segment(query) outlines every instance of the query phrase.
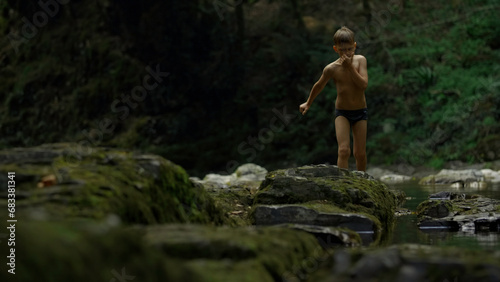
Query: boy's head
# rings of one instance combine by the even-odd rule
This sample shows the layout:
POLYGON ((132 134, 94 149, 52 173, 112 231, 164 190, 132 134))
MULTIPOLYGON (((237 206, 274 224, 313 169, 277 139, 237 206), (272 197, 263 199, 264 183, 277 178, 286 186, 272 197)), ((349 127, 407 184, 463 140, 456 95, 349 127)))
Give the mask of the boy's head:
POLYGON ((333 40, 334 38, 334 43, 335 45, 339 45, 343 43, 352 44, 354 44, 355 43, 354 38, 354 32, 353 32, 348 28, 345 26, 344 26, 339 29, 338 29, 334 35, 333 40))
POLYGON ((356 42, 354 40, 354 32, 352 31, 348 28, 344 26, 337 30, 333 37, 334 41, 334 45, 333 47, 336 53, 337 52, 341 57, 344 53, 345 54, 349 57, 353 57, 356 46, 356 42))

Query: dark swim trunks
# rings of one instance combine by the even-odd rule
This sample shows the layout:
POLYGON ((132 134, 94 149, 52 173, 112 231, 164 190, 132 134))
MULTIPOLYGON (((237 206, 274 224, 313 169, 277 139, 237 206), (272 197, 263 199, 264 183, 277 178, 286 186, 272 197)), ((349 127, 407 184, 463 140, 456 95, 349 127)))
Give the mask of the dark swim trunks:
POLYGON ((367 108, 362 108, 364 109, 354 110, 344 110, 336 109, 335 112, 335 118, 339 117, 337 116, 342 116, 346 118, 350 123, 352 125, 357 122, 361 120, 366 120, 368 119, 367 108))

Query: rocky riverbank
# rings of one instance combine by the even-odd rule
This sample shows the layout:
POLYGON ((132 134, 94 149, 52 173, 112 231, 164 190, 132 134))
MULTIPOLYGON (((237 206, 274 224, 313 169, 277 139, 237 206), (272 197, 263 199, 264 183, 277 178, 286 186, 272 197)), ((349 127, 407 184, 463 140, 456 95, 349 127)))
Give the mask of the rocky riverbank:
MULTIPOLYGON (((477 279, 483 281, 495 281, 500 278, 499 252, 468 252, 457 249, 412 245, 386 246, 391 235, 397 208, 404 200, 404 194, 392 190, 369 174, 345 170, 329 165, 314 165, 270 171, 253 164, 242 165, 231 175, 207 175, 204 179, 190 178, 182 168, 161 157, 112 148, 95 148, 76 154, 75 144, 48 144, 43 146, 0 151, 0 180, 7 184, 9 172, 15 172, 15 196, 16 240, 14 265, 17 281, 263 281, 383 281, 412 281, 477 279), (480 263, 470 258, 478 256, 483 258, 480 263)), ((475 202, 477 210, 464 208, 473 204, 469 202, 445 203, 441 200, 423 206, 431 208, 421 213, 431 220, 434 213, 443 217, 461 218, 456 210, 496 213, 475 202)), ((10 190, 0 189, 0 203, 7 209, 10 190)), ((2 243, 1 250, 5 255, 11 253, 10 247, 2 243)), ((0 279, 10 281, 9 273, 1 272, 0 279)), ((461 195, 449 194, 451 202, 461 195)), ((0 218, 6 223, 7 218, 2 214, 0 218)), ((483 172, 485 183, 490 183, 483 172)), ((451 182, 442 186, 445 190, 451 182)))

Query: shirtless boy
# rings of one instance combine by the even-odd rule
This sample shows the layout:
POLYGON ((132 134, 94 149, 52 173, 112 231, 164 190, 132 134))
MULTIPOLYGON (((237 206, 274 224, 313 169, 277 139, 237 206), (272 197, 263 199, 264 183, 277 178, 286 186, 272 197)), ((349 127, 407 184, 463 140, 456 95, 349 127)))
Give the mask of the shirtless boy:
POLYGON ((352 128, 353 138, 353 153, 356 160, 356 167, 358 171, 365 171, 367 163, 366 150, 367 122, 367 106, 364 92, 368 85, 367 62, 365 57, 361 55, 355 55, 356 43, 354 40, 354 33, 346 27, 342 27, 334 34, 334 51, 339 54, 339 59, 325 67, 320 78, 314 85, 311 90, 308 100, 299 107, 300 112, 305 115, 314 100, 323 89, 328 81, 332 78, 336 85, 337 93, 335 117, 335 127, 338 146, 338 154, 337 167, 348 169, 348 161, 351 153, 350 144, 350 131, 352 128))

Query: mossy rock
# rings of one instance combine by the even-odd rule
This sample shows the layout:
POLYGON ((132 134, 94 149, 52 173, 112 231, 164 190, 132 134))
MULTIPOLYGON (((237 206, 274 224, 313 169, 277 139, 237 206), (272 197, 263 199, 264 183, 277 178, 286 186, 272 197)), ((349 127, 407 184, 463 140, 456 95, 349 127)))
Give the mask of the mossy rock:
POLYGON ((168 224, 170 225, 149 226, 144 229, 144 238, 147 243, 161 250, 170 257, 186 261, 191 268, 209 281, 247 281, 281 281, 284 273, 293 269, 301 267, 306 260, 323 254, 323 249, 314 236, 305 232, 283 227, 222 227, 195 225, 190 225, 168 224))
MULTIPOLYGON (((139 231, 117 227, 112 227, 104 222, 91 221, 87 222, 38 222, 25 219, 16 223, 15 258, 15 275, 8 273, 5 265, 0 274, 0 281, 70 281, 77 282, 100 281, 206 281, 180 261, 168 256, 146 244, 139 231)), ((4 240, 0 247, 2 254, 9 255, 10 249, 4 240)))
POLYGON ((469 195, 450 192, 441 192, 430 196, 432 198, 423 202, 417 207, 418 224, 421 229, 430 228, 438 228, 447 229, 450 231, 457 231, 461 229, 465 231, 498 231, 500 220, 499 206, 500 200, 486 198, 479 195, 469 195), (442 200, 432 199, 436 195, 446 195, 448 199, 442 200))
MULTIPOLYGON (((144 155, 124 150, 105 148, 87 148, 84 153, 79 153, 77 144, 47 144, 39 147, 15 149, 0 151, 0 174, 5 176, 9 172, 16 172, 16 212, 29 217, 33 216, 51 219, 76 218, 102 218, 109 214, 117 214, 124 223, 134 223, 149 224, 171 222, 192 222, 222 224, 231 222, 217 206, 212 198, 201 188, 193 184, 184 170, 179 166, 161 157, 153 155, 144 155), (53 178, 49 184, 42 180, 48 176, 53 178)), ((7 202, 7 190, 0 195, 2 204, 7 202)))
MULTIPOLYGON (((310 259, 323 255, 323 249, 318 243, 314 236, 302 231, 275 227, 217 227, 208 225, 182 224, 168 224, 149 226, 114 226, 104 221, 89 220, 83 221, 40 222, 25 219, 16 229, 15 276, 8 273, 5 268, 0 275, 1 281, 151 281, 208 281, 212 282, 225 281, 280 281, 283 274, 296 268, 300 268, 310 259)), ((7 256, 9 252, 7 244, 2 242, 0 249, 7 256)), ((5 223, 6 217, 0 217, 5 223)))
MULTIPOLYGON (((498 281, 500 277, 500 253, 496 252, 477 250, 468 250, 461 248, 406 244, 404 245, 396 245, 384 248, 353 249, 331 250, 329 257, 319 266, 317 271, 308 273, 305 280, 322 282, 331 281, 498 281)), ((304 278, 304 273, 289 273, 290 282, 294 278, 304 278)))
POLYGON ((266 179, 261 185, 255 199, 255 204, 273 205, 284 204, 299 204, 314 201, 325 201, 329 204, 350 213, 360 213, 374 216, 381 223, 384 230, 392 230, 394 222, 394 213, 402 197, 389 189, 381 182, 375 180, 364 172, 352 172, 330 165, 312 165, 295 168, 278 170, 267 173, 266 179))
POLYGON ((208 194, 213 198, 218 207, 233 221, 233 225, 238 226, 246 226, 251 225, 251 220, 249 217, 249 213, 254 200, 256 189, 252 189, 239 185, 235 186, 231 186, 226 189, 217 189, 207 190, 208 194))
POLYGON ((438 218, 443 218, 448 216, 453 212, 453 207, 450 201, 444 200, 426 200, 418 205, 416 212, 419 218, 427 217, 438 218))
POLYGON ((460 194, 452 192, 445 192, 450 195, 448 200, 436 200, 430 199, 423 202, 417 207, 417 215, 420 217, 428 216, 434 218, 442 218, 447 216, 476 215, 474 214, 498 212, 500 200, 487 198, 480 195, 472 194, 460 194))

